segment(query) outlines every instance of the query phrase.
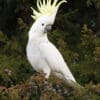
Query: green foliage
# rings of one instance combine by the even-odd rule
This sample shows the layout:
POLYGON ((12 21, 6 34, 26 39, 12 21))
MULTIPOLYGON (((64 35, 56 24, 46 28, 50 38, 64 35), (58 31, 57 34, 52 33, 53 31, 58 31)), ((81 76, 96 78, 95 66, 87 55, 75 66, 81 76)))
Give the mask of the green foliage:
POLYGON ((80 42, 78 48, 79 46, 79 52, 81 53, 81 57, 82 57, 84 58, 81 60, 85 60, 83 59, 88 60, 88 57, 86 56, 90 56, 91 59, 95 58, 93 56, 93 52, 95 49, 95 35, 92 34, 92 30, 88 29, 86 24, 84 24, 81 34, 82 34, 80 38, 80 42), (83 55, 84 56, 82 56, 82 55, 83 55))
POLYGON ((98 0, 87 0, 86 4, 87 2, 87 6, 92 6, 93 4, 98 8, 100 8, 100 1, 98 0))
MULTIPOLYGON (((28 62, 26 59, 25 52, 23 52, 23 43, 19 43, 18 39, 17 41, 16 39, 18 38, 14 38, 9 40, 6 35, 4 35, 1 31, 0 36, 1 39, 0 43, 1 41, 0 56, 0 80, 1 78, 0 84, 5 86, 10 87, 12 85, 14 85, 22 81, 23 81, 29 77, 33 72, 33 71, 28 62)), ((25 43, 24 40, 23 42, 25 43)))

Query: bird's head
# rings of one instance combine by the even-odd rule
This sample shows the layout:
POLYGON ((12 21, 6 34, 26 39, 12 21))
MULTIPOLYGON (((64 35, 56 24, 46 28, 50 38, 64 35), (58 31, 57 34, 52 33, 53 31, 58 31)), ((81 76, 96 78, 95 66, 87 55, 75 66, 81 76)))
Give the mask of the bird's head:
POLYGON ((38 32, 46 33, 51 30, 52 26, 54 23, 55 19, 58 9, 59 8, 61 4, 66 2, 66 0, 59 0, 61 1, 57 0, 37 0, 37 10, 35 10, 35 9, 31 7, 32 11, 33 11, 33 15, 31 15, 32 17, 35 21, 33 25, 34 27, 34 29, 38 30, 38 32))

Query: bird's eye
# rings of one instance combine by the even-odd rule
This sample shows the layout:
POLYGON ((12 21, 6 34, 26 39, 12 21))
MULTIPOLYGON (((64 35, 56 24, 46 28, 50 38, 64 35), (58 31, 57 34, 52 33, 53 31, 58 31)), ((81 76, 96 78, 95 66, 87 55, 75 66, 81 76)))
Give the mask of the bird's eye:
POLYGON ((44 26, 44 24, 41 25, 44 26))

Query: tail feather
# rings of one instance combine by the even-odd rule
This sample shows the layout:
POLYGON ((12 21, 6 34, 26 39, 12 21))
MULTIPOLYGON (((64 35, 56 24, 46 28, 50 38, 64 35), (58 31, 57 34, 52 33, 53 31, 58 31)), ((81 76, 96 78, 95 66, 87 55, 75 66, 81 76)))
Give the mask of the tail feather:
POLYGON ((60 73, 54 72, 54 76, 55 75, 66 82, 67 86, 68 86, 76 90, 84 90, 84 87, 77 83, 75 79, 73 78, 75 77, 71 77, 71 79, 66 78, 68 77, 63 78, 65 77, 60 73))
POLYGON ((85 90, 83 86, 82 86, 78 83, 71 80, 70 81, 70 85, 73 89, 78 90, 85 90))

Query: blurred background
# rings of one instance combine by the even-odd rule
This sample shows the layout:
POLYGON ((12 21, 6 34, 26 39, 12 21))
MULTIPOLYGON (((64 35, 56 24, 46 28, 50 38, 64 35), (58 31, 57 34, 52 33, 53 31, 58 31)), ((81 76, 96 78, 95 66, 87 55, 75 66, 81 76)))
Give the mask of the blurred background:
MULTIPOLYGON (((48 34, 49 39, 55 44, 60 51, 64 57, 65 60, 68 64, 77 81, 84 86, 86 85, 84 84, 95 84, 95 85, 100 83, 100 0, 68 0, 68 3, 61 6, 58 12, 55 23, 53 26, 53 28, 52 32, 48 34)), ((30 7, 36 8, 36 0, 0 0, 0 86, 4 86, 8 88, 17 84, 24 83, 29 77, 35 73, 31 66, 28 62, 26 56, 26 48, 28 37, 28 32, 31 26, 34 22, 34 21, 31 17, 32 11, 30 7)))

